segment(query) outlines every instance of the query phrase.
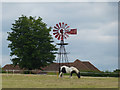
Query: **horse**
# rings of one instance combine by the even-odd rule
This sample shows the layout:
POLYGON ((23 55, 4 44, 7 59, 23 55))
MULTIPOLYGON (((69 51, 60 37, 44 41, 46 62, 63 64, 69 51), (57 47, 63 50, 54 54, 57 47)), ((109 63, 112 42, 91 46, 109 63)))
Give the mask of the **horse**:
POLYGON ((80 78, 80 73, 78 69, 72 66, 72 67, 65 66, 61 66, 60 68, 60 72, 59 77, 62 77, 62 74, 65 73, 70 73, 70 77, 72 77, 72 74, 75 73, 76 73, 77 77, 80 78))

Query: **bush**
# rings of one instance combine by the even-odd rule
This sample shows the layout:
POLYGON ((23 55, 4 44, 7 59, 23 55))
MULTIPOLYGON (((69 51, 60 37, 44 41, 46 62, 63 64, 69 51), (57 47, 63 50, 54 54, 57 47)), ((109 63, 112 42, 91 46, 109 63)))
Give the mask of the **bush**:
POLYGON ((13 73, 9 71, 8 72, 4 70, 1 70, 0 72, 3 73, 13 73))
POLYGON ((34 74, 36 73, 32 73, 34 72, 27 70, 29 71, 23 71, 23 74, 34 74))
POLYGON ((6 71, 2 70, 1 73, 8 73, 6 71))
POLYGON ((101 77, 119 77, 119 74, 117 73, 104 73, 106 72, 102 73, 104 72, 98 73, 89 72, 83 73, 81 71, 81 76, 88 76, 101 77))
MULTIPOLYGON (((81 77, 82 76, 86 76, 99 77, 119 77, 119 74, 117 73, 112 73, 114 72, 109 73, 101 72, 98 73, 94 72, 80 72, 81 77)), ((57 73, 53 72, 49 72, 46 74, 51 75, 56 75, 60 73, 55 72, 57 73)), ((69 74, 63 74, 66 75, 71 75, 69 74)), ((73 74, 74 77, 76 74, 73 74)))
POLYGON ((120 69, 117 69, 112 72, 115 72, 120 73, 120 69))

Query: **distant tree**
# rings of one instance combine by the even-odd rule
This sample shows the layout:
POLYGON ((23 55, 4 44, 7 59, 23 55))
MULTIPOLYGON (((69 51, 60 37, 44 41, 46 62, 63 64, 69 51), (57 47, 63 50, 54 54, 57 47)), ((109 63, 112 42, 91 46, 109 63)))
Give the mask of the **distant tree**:
POLYGON ((32 17, 32 16, 27 17, 23 15, 17 20, 16 19, 14 24, 12 24, 12 29, 11 27, 12 32, 8 32, 8 36, 7 40, 11 42, 8 46, 11 49, 10 56, 16 56, 10 60, 15 64, 13 65, 19 65, 21 69, 22 68, 29 69, 29 70, 36 69, 42 69, 40 68, 48 65, 48 64, 53 62, 55 59, 54 51, 56 51, 57 50, 55 46, 56 45, 50 44, 53 42, 52 37, 50 34, 51 28, 51 27, 48 28, 46 24, 43 22, 41 17, 38 17, 36 20, 36 17, 32 17))
POLYGON ((120 72, 120 69, 117 69, 112 72, 118 72, 116 73, 120 72))
POLYGON ((103 72, 107 73, 111 73, 111 71, 107 70, 103 72))

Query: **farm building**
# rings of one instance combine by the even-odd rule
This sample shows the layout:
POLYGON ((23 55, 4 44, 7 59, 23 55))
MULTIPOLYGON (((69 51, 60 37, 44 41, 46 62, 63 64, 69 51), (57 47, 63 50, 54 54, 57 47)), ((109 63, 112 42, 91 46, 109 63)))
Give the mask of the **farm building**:
MULTIPOLYGON (((92 64, 88 61, 81 61, 77 59, 78 60, 73 61, 75 62, 65 63, 60 63, 60 65, 66 65, 73 66, 80 70, 81 71, 95 71, 100 72, 100 70, 98 69, 92 64)), ((15 70, 16 73, 20 73, 24 71, 23 70, 22 68, 21 70, 17 64, 15 67, 11 64, 8 64, 6 65, 1 69, 6 70, 15 70)), ((43 68, 44 71, 58 71, 59 69, 59 63, 53 63, 43 68)), ((36 70, 37 72, 35 73, 38 73, 42 70, 36 70)), ((34 71, 34 70, 33 69, 33 71, 34 71)))
MULTIPOLYGON (((77 59, 78 60, 73 61, 75 62, 65 63, 60 63, 60 65, 66 65, 73 66, 80 70, 81 71, 96 71, 100 72, 100 70, 98 69, 92 64, 88 61, 81 61, 77 59)), ((59 69, 59 63, 53 63, 48 66, 43 69, 46 71, 58 71, 59 69)))

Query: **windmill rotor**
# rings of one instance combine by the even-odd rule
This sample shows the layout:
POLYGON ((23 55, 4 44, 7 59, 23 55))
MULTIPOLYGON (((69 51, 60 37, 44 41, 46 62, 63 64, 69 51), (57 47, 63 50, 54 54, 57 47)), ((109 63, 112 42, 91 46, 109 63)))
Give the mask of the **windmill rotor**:
POLYGON ((65 25, 63 21, 62 24, 60 21, 58 25, 57 23, 54 27, 53 31, 53 35, 55 35, 55 38, 59 39, 57 40, 62 40, 63 42, 63 39, 67 39, 68 36, 69 38, 69 27, 71 27, 66 24, 65 25))

